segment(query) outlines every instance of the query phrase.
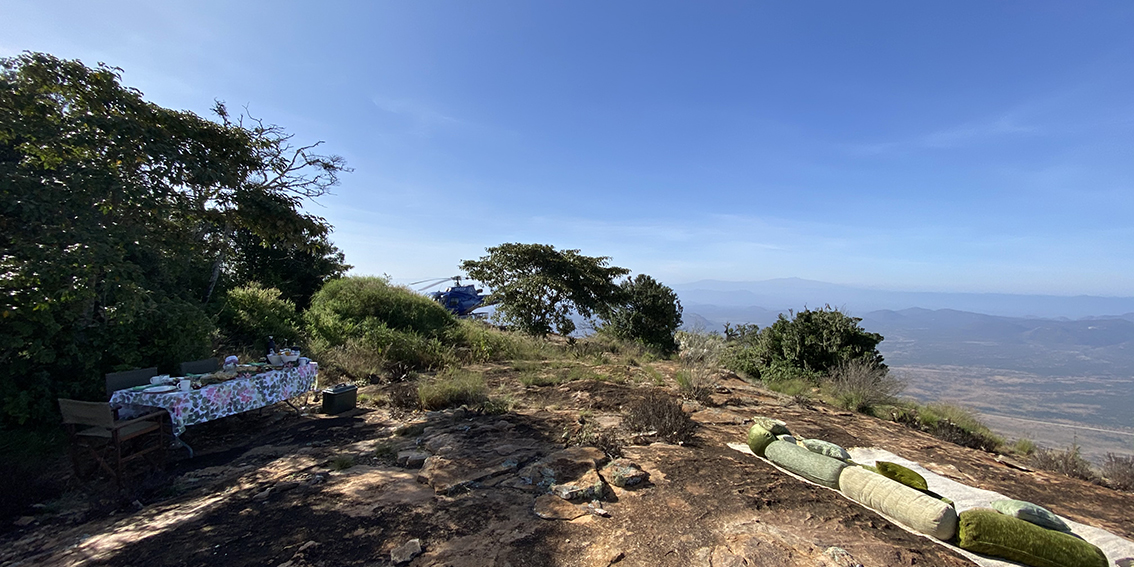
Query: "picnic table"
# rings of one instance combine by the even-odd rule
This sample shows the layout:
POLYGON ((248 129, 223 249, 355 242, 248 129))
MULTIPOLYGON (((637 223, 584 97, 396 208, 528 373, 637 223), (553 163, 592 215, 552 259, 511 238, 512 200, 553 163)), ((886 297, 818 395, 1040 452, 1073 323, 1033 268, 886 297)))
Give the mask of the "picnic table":
POLYGON ((171 418, 174 437, 193 454, 192 448, 179 439, 189 426, 265 407, 314 390, 318 371, 318 364, 312 362, 304 365, 282 368, 235 378, 220 383, 208 385, 195 390, 160 393, 147 392, 145 387, 132 388, 115 391, 109 400, 112 405, 135 405, 162 408, 168 411, 171 418))

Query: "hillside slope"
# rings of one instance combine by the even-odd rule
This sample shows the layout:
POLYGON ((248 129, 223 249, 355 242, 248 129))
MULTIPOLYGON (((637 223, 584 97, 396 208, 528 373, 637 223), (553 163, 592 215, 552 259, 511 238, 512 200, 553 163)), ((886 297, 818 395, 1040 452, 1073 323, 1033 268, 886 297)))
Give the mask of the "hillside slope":
MULTIPOLYGON (((71 510, 41 515, 0 542, 0 565, 270 565, 282 567, 391 564, 391 551, 417 538, 424 552, 406 564, 415 566, 728 565, 797 566, 895 565, 960 566, 972 563, 947 548, 910 533, 836 493, 798 481, 759 460, 726 448, 727 443, 743 440, 751 415, 768 415, 787 421, 794 432, 847 446, 880 446, 954 480, 1041 504, 1069 518, 1134 539, 1134 496, 1043 472, 1024 472, 998 462, 993 455, 959 447, 888 422, 819 405, 801 405, 735 378, 726 378, 708 403, 684 402, 699 426, 693 443, 683 446, 658 443, 626 446, 624 455, 651 475, 639 488, 612 488, 599 512, 565 502, 526 482, 541 463, 557 469, 596 457, 595 449, 564 449, 564 441, 620 424, 625 406, 658 386, 638 376, 640 368, 621 367, 625 380, 577 380, 549 386, 522 386, 510 366, 490 365, 481 368, 494 390, 512 395, 516 409, 496 416, 456 409, 406 415, 386 407, 365 406, 342 416, 296 415, 280 410, 202 429, 194 439, 202 454, 193 460, 179 460, 167 471, 162 490, 146 496, 140 509, 123 509, 112 515, 71 510), (404 448, 434 456, 423 469, 398 466, 395 453, 404 448)), ((673 363, 659 363, 667 386, 672 384, 673 363)))

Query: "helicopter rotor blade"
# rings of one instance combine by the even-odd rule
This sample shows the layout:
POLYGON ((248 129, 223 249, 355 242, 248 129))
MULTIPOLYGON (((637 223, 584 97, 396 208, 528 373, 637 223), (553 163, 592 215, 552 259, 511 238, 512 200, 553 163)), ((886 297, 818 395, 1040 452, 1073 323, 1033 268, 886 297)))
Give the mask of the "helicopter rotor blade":
POLYGON ((421 281, 411 282, 406 285, 412 286, 421 284, 426 282, 443 281, 452 278, 428 278, 430 279, 419 280, 421 281))
POLYGON ((416 290, 418 291, 424 291, 431 288, 439 285, 447 281, 453 281, 459 284, 460 280, 460 276, 452 276, 454 277, 438 278, 431 280, 424 280, 417 282, 415 282, 408 285, 414 285, 426 282, 432 281, 432 283, 416 290))

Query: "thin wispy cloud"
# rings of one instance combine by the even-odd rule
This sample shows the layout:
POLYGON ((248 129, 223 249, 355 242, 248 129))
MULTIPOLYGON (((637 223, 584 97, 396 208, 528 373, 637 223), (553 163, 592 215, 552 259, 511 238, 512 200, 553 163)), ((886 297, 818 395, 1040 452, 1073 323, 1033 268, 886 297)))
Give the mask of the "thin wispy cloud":
POLYGON ((896 141, 853 144, 849 148, 852 153, 863 155, 876 155, 907 152, 922 149, 951 149, 1000 141, 1014 137, 1043 135, 1044 131, 1042 127, 1026 123, 1012 114, 1009 114, 982 121, 972 121, 953 126, 944 127, 927 133, 896 141))
POLYGON ((376 107, 384 112, 397 116, 410 122, 412 133, 422 137, 427 137, 439 129, 461 125, 463 121, 455 117, 445 114, 418 101, 406 99, 393 99, 374 97, 370 100, 376 107))
POLYGON ((935 131, 921 137, 917 142, 921 146, 929 148, 953 148, 975 143, 981 143, 998 138, 1017 135, 1035 135, 1043 132, 1039 127, 1020 124, 1017 120, 1010 116, 1004 116, 991 121, 966 123, 958 126, 935 131))

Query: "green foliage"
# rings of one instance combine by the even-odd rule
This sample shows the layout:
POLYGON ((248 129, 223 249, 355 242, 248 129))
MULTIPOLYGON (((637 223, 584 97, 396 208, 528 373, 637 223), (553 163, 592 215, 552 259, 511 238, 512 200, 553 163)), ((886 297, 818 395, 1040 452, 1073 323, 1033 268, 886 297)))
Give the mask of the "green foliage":
POLYGON ((563 336, 575 331, 575 326, 569 315, 574 311, 587 318, 606 312, 619 296, 619 288, 612 280, 628 273, 626 269, 608 266, 609 257, 590 257, 581 255, 578 250, 557 250, 551 245, 506 243, 486 250, 488 254, 477 260, 464 260, 460 266, 470 278, 481 282, 493 289, 489 300, 499 302, 495 317, 529 335, 544 336, 554 330, 563 336))
POLYGON ((543 358, 551 348, 546 342, 533 337, 502 331, 482 321, 470 319, 459 319, 457 326, 446 331, 444 341, 454 346, 457 358, 465 362, 482 362, 508 360, 526 360, 543 358))
POLYGON ((1012 448, 1013 452, 1022 456, 1030 456, 1038 449, 1034 441, 1028 438, 1018 438, 1012 448))
POLYGON ((730 353, 724 360, 730 369, 770 382, 797 378, 806 379, 817 385, 826 374, 844 364, 855 362, 886 368, 877 346, 883 339, 882 335, 865 331, 858 324, 862 319, 848 316, 837 309, 826 306, 820 309, 805 309, 788 317, 782 314, 774 324, 761 330, 753 326, 728 327, 725 334, 730 343, 730 353))
POLYGON ((349 277, 331 281, 313 296, 310 308, 304 313, 310 349, 330 373, 341 372, 356 380, 372 381, 388 371, 395 378, 412 369, 439 369, 463 362, 482 362, 513 359, 540 359, 551 347, 542 340, 498 330, 481 321, 459 320, 435 302, 406 288, 389 285, 385 279, 374 277, 349 277))
POLYGON ((156 364, 161 370, 172 371, 178 362, 209 354, 212 328, 204 308, 216 288, 224 289, 225 271, 241 245, 233 236, 241 229, 274 246, 305 246, 330 231, 323 219, 298 212, 302 200, 320 196, 344 168, 341 158, 316 156, 309 147, 291 148, 288 135, 276 126, 229 121, 223 105, 216 106, 221 123, 147 103, 137 90, 120 85, 120 70, 104 66, 93 68, 43 54, 27 53, 0 61, 0 248, 0 414, 3 424, 56 422, 55 397, 102 398, 102 374, 118 369, 156 364))
MULTIPOLYGON (((441 368, 453 357, 452 350, 442 339, 458 325, 456 318, 438 304, 405 288, 388 285, 385 279, 374 277, 350 277, 330 281, 313 296, 310 308, 304 314, 310 346, 313 352, 341 370, 347 370, 354 366, 354 372, 373 374, 376 367, 421 368, 441 368)), ((353 373, 354 378, 366 377, 353 373)))
POLYGON ((392 286, 385 279, 377 277, 348 277, 330 281, 315 294, 305 316, 312 338, 324 341, 331 345, 342 344, 347 338, 361 336, 379 327, 401 332, 415 333, 423 337, 440 338, 445 331, 457 326, 457 319, 437 303, 404 287, 392 286))
POLYGON ((218 326, 227 344, 236 347, 251 347, 257 351, 265 351, 267 347, 267 336, 273 336, 279 345, 294 343, 299 336, 299 319, 295 305, 292 301, 281 298, 281 293, 278 289, 261 287, 259 283, 253 282, 246 286, 230 289, 226 294, 225 300, 218 317, 218 326))
POLYGON ((308 241, 300 243, 278 242, 272 244, 244 228, 234 232, 234 251, 229 262, 228 280, 234 282, 257 282, 266 287, 279 289, 281 298, 293 302, 298 310, 304 310, 309 306, 311 298, 326 282, 343 276, 352 266, 345 263, 344 255, 329 240, 326 234, 313 236, 308 241))
POLYGON ((933 403, 923 406, 911 401, 901 401, 887 407, 885 413, 880 406, 873 409, 873 413, 877 416, 890 419, 911 428, 920 430, 946 441, 967 447, 991 452, 996 451, 1004 444, 1004 439, 994 433, 977 418, 971 411, 955 405, 943 403, 933 403))
POLYGON ((421 407, 427 410, 436 410, 464 405, 473 406, 484 403, 488 401, 487 388, 482 374, 466 371, 456 371, 451 373, 440 375, 431 381, 423 383, 418 386, 418 395, 421 407))
POLYGON ((614 304, 605 318, 605 323, 600 330, 625 340, 638 341, 650 348, 655 349, 664 355, 675 352, 677 347, 674 336, 682 322, 682 307, 675 292, 670 288, 658 282, 648 275, 640 274, 634 278, 626 280, 620 284, 621 299, 614 304))
POLYGON ((787 379, 785 380, 779 380, 768 383, 769 389, 782 394, 795 397, 797 396, 808 397, 813 387, 810 381, 799 379, 787 379))

